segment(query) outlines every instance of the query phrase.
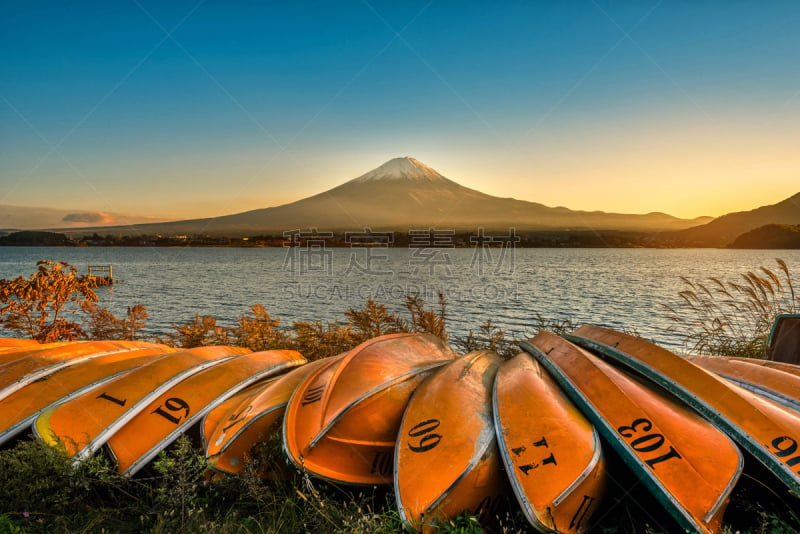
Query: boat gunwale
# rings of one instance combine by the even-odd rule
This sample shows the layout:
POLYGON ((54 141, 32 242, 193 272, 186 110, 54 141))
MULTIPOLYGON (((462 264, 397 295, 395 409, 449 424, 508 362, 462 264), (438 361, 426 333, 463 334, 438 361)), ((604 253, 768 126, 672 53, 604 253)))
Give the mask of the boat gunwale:
MULTIPOLYGON (((294 427, 290 414, 292 406, 296 404, 295 399, 305 387, 320 375, 335 365, 320 401, 320 406, 326 407, 335 387, 335 383, 349 362, 363 353, 364 350, 383 343, 387 343, 406 338, 422 339, 435 344, 439 340, 430 334, 420 333, 407 333, 403 332, 383 335, 368 340, 347 351, 331 357, 331 362, 313 371, 298 384, 288 401, 281 431, 282 441, 282 449, 293 465, 301 470, 311 472, 315 477, 335 483, 341 483, 342 481, 309 469, 305 464, 306 459, 301 450, 288 438, 289 426, 294 427), (296 449, 297 457, 291 452, 296 449)), ((323 427, 325 409, 320 409, 320 425, 322 429, 309 444, 307 448, 313 448, 324 436, 322 432, 327 432, 333 421, 323 427)), ((447 357, 441 361, 435 360, 426 360, 436 364, 434 369, 454 361, 453 353, 446 344, 442 344, 442 354, 447 357)), ((422 362, 401 376, 400 382, 413 378, 415 372, 422 372, 418 369, 428 369, 429 364, 422 362)), ((350 479, 347 484, 367 486, 377 484, 373 481, 358 481, 350 479)), ((369 391, 364 394, 370 396, 379 392, 374 389, 369 391)), ((345 412, 336 415, 337 420, 347 413, 345 412)), ((352 402, 348 407, 348 411, 353 407, 352 402)), ((394 378, 391 382, 395 382, 398 378, 394 378)), ((386 387, 392 387, 390 382, 386 387)))
MULTIPOLYGON (((292 392, 286 404, 286 410, 281 427, 281 447, 285 455, 290 461, 291 464, 302 471, 305 471, 304 457, 301 450, 297 450, 297 456, 296 461, 292 450, 295 444, 289 438, 288 434, 290 423, 289 413, 295 398, 299 396, 301 389, 314 380, 322 373, 330 369, 332 366, 340 364, 343 360, 346 353, 342 353, 333 357, 323 365, 312 371, 300 381, 292 392)), ((314 473, 314 475, 325 480, 335 482, 339 482, 324 476, 314 473)))
POLYGON ((552 501, 555 506, 557 506, 571 494, 577 487, 580 484, 589 477, 596 467, 602 456, 602 450, 600 438, 594 425, 592 425, 593 447, 593 456, 586 468, 576 480, 552 501))
MULTIPOLYGON (((231 435, 229 439, 225 440, 225 444, 215 454, 205 456, 208 459, 215 458, 225 453, 245 430, 249 429, 253 424, 268 415, 278 410, 286 408, 288 401, 286 402, 272 406, 267 409, 263 410, 251 418, 246 421, 244 425, 231 435)), ((208 449, 208 444, 206 444, 206 452, 208 449)))
MULTIPOLYGON (((235 394, 236 395, 244 393, 247 389, 252 388, 251 395, 243 398, 234 406, 225 413, 225 415, 231 412, 235 412, 246 402, 250 402, 258 396, 261 388, 266 387, 274 380, 278 380, 282 375, 266 380, 261 384, 255 383, 233 395, 215 407, 215 409, 228 400, 231 400, 235 394)), ((204 429, 209 412, 204 417, 200 424, 201 425, 200 438, 201 444, 203 451, 207 452, 208 448, 210 444, 206 442, 205 430, 204 429)), ((217 428, 215 425, 210 434, 213 435, 217 428)))
MULTIPOLYGON (((246 402, 248 407, 252 407, 254 402, 262 396, 267 388, 274 386, 277 382, 296 370, 310 366, 311 368, 307 375, 299 380, 297 385, 299 385, 309 376, 313 374, 320 368, 325 367, 320 363, 328 359, 327 358, 309 361, 307 359, 304 364, 299 365, 283 374, 270 379, 259 385, 254 383, 229 397, 243 392, 250 387, 254 387, 250 395, 242 399, 225 414, 232 412, 236 413, 241 411, 246 402)), ((256 421, 280 408, 286 408, 292 395, 297 388, 295 387, 290 394, 287 401, 261 411, 251 418, 243 421, 244 424, 232 434, 229 440, 226 440, 226 445, 213 455, 208 456, 208 450, 211 443, 207 443, 205 433, 202 429, 200 433, 202 446, 207 458, 215 457, 225 452, 244 430, 248 428, 256 421)), ((210 432, 209 437, 213 437, 216 431, 216 427, 210 432)), ((204 414, 204 419, 201 426, 205 424, 205 418, 208 414, 204 414)), ((222 404, 226 399, 218 404, 215 408, 222 404)))
POLYGON ((494 424, 486 425, 481 431, 475 444, 480 444, 480 448, 476 448, 469 462, 461 473, 426 509, 425 513, 429 513, 435 510, 442 502, 474 469, 483 459, 484 455, 490 448, 494 439, 496 443, 494 424))
POLYGON ((492 397, 493 423, 498 442, 498 447, 510 482, 516 498, 519 503, 522 510, 528 521, 538 530, 550 533, 558 532, 540 521, 538 515, 534 512, 538 510, 530 502, 514 470, 509 468, 513 463, 508 453, 507 446, 498 410, 497 387, 500 371, 495 375, 494 384, 492 390, 492 397))
MULTIPOLYGON (((739 453, 739 463, 736 474, 729 482, 725 490, 720 496, 716 503, 709 511, 704 518, 705 521, 709 521, 718 513, 720 508, 725 504, 727 498, 729 497, 743 470, 744 464, 744 459, 741 453, 739 453)), ((649 374, 639 371, 641 375, 662 387, 671 395, 677 398, 715 427, 719 428, 718 425, 707 416, 676 395, 673 389, 652 378, 649 374)), ((725 434, 726 438, 736 446, 736 440, 732 438, 725 430, 720 428, 719 430, 725 434)), ((580 340, 585 339, 588 341, 593 341, 573 335, 565 335, 564 338, 575 338, 580 340)), ((691 364, 696 366, 698 369, 707 373, 713 378, 713 374, 703 369, 695 364, 691 364)), ((616 348, 605 346, 611 349, 617 351, 621 354, 626 354, 616 348)), ((668 380, 676 386, 684 387, 671 380, 668 380)), ((715 411, 718 417, 723 417, 721 413, 715 411)), ((580 346, 580 343, 575 342, 580 346)), ((594 342, 602 345, 599 342, 594 342)))
MULTIPOLYGON (((246 401, 250 407, 252 402, 258 396, 261 390, 255 387, 260 385, 255 383, 240 391, 221 402, 213 409, 216 409, 225 402, 232 399, 234 395, 244 393, 249 387, 253 388, 249 396, 243 398, 235 405, 224 414, 226 415, 231 412, 235 415, 246 401)), ((207 442, 204 428, 206 424, 206 418, 210 414, 206 413, 201 422, 201 430, 200 435, 201 445, 206 454, 211 443, 207 442)), ((279 379, 280 375, 271 379, 265 381, 260 386, 264 388, 268 387, 273 381, 279 379)), ((219 424, 211 430, 209 437, 213 437, 219 424)), ((232 438, 238 434, 233 433, 232 438)), ((224 432, 222 437, 225 437, 224 432)))
MULTIPOLYGON (((335 384, 345 367, 365 350, 384 343, 400 339, 411 337, 417 337, 421 335, 417 333, 396 333, 392 334, 387 334, 383 336, 374 337, 361 343, 355 347, 343 353, 339 361, 339 365, 334 370, 327 384, 335 384)), ((334 388, 326 386, 321 401, 321 406, 327 406, 329 400, 334 388)), ((325 410, 322 410, 320 414, 320 426, 323 426, 325 410)))

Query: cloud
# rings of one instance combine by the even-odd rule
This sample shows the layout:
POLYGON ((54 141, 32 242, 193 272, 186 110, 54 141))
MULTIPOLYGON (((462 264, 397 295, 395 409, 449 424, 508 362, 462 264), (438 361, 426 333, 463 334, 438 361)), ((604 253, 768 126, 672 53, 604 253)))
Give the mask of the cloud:
POLYGON ((83 212, 81 213, 69 213, 63 217, 62 222, 69 223, 100 224, 108 224, 114 222, 114 217, 109 214, 101 212, 83 212))

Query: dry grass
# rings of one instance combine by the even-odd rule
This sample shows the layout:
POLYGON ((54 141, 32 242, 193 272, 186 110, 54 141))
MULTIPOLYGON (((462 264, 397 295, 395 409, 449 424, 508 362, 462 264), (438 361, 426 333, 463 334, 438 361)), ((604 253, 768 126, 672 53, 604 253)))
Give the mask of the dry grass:
POLYGON ((763 357, 770 329, 775 317, 782 313, 797 313, 800 308, 800 298, 795 294, 794 283, 789 269, 785 261, 776 258, 777 269, 762 267, 756 272, 752 271, 742 274, 739 280, 725 281, 715 277, 708 278, 705 282, 692 281, 684 277, 682 280, 686 288, 678 294, 682 302, 674 306, 666 306, 668 317, 674 324, 672 329, 684 335, 687 349, 694 353, 732 356, 763 357))
POLYGON ((197 315, 189 323, 173 325, 173 331, 158 340, 173 346, 188 348, 214 344, 243 346, 255 351, 274 349, 291 349, 299 351, 310 361, 342 353, 373 337, 386 334, 402 332, 430 333, 446 341, 448 337, 446 329, 446 300, 440 293, 436 308, 429 308, 421 297, 406 297, 407 318, 389 311, 387 307, 371 299, 367 300, 364 306, 358 309, 352 308, 344 312, 346 321, 341 323, 317 321, 296 321, 289 327, 283 327, 280 319, 272 317, 262 305, 256 304, 231 327, 220 326, 215 317, 197 315))

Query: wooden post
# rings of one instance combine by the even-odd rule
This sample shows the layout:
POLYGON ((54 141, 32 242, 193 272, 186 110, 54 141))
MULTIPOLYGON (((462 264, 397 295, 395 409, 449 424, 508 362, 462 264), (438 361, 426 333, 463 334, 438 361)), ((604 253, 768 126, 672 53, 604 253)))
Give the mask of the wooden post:
POLYGON ((102 282, 99 282, 99 285, 109 285, 113 284, 113 265, 89 265, 87 277, 91 279, 102 279, 102 282))

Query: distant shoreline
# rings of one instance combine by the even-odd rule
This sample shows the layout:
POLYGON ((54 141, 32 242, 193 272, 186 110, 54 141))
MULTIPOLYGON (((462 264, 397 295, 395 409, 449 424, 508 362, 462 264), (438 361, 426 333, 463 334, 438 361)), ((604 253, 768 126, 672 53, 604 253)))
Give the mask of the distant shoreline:
POLYGON ((512 228, 505 231, 458 232, 445 229, 416 229, 405 232, 331 232, 312 230, 292 230, 279 235, 257 235, 248 237, 143 235, 137 236, 93 234, 89 236, 73 237, 62 233, 41 231, 19 231, 0 237, 0 246, 95 247, 157 247, 180 248, 285 248, 290 247, 319 248, 409 248, 413 249, 484 248, 582 248, 717 249, 730 248, 788 250, 800 249, 800 240, 770 239, 777 232, 786 228, 766 226, 759 229, 759 233, 751 232, 739 237, 752 237, 748 239, 737 239, 725 246, 712 246, 699 242, 691 242, 678 238, 672 232, 653 232, 610 230, 556 230, 518 231, 512 228))

